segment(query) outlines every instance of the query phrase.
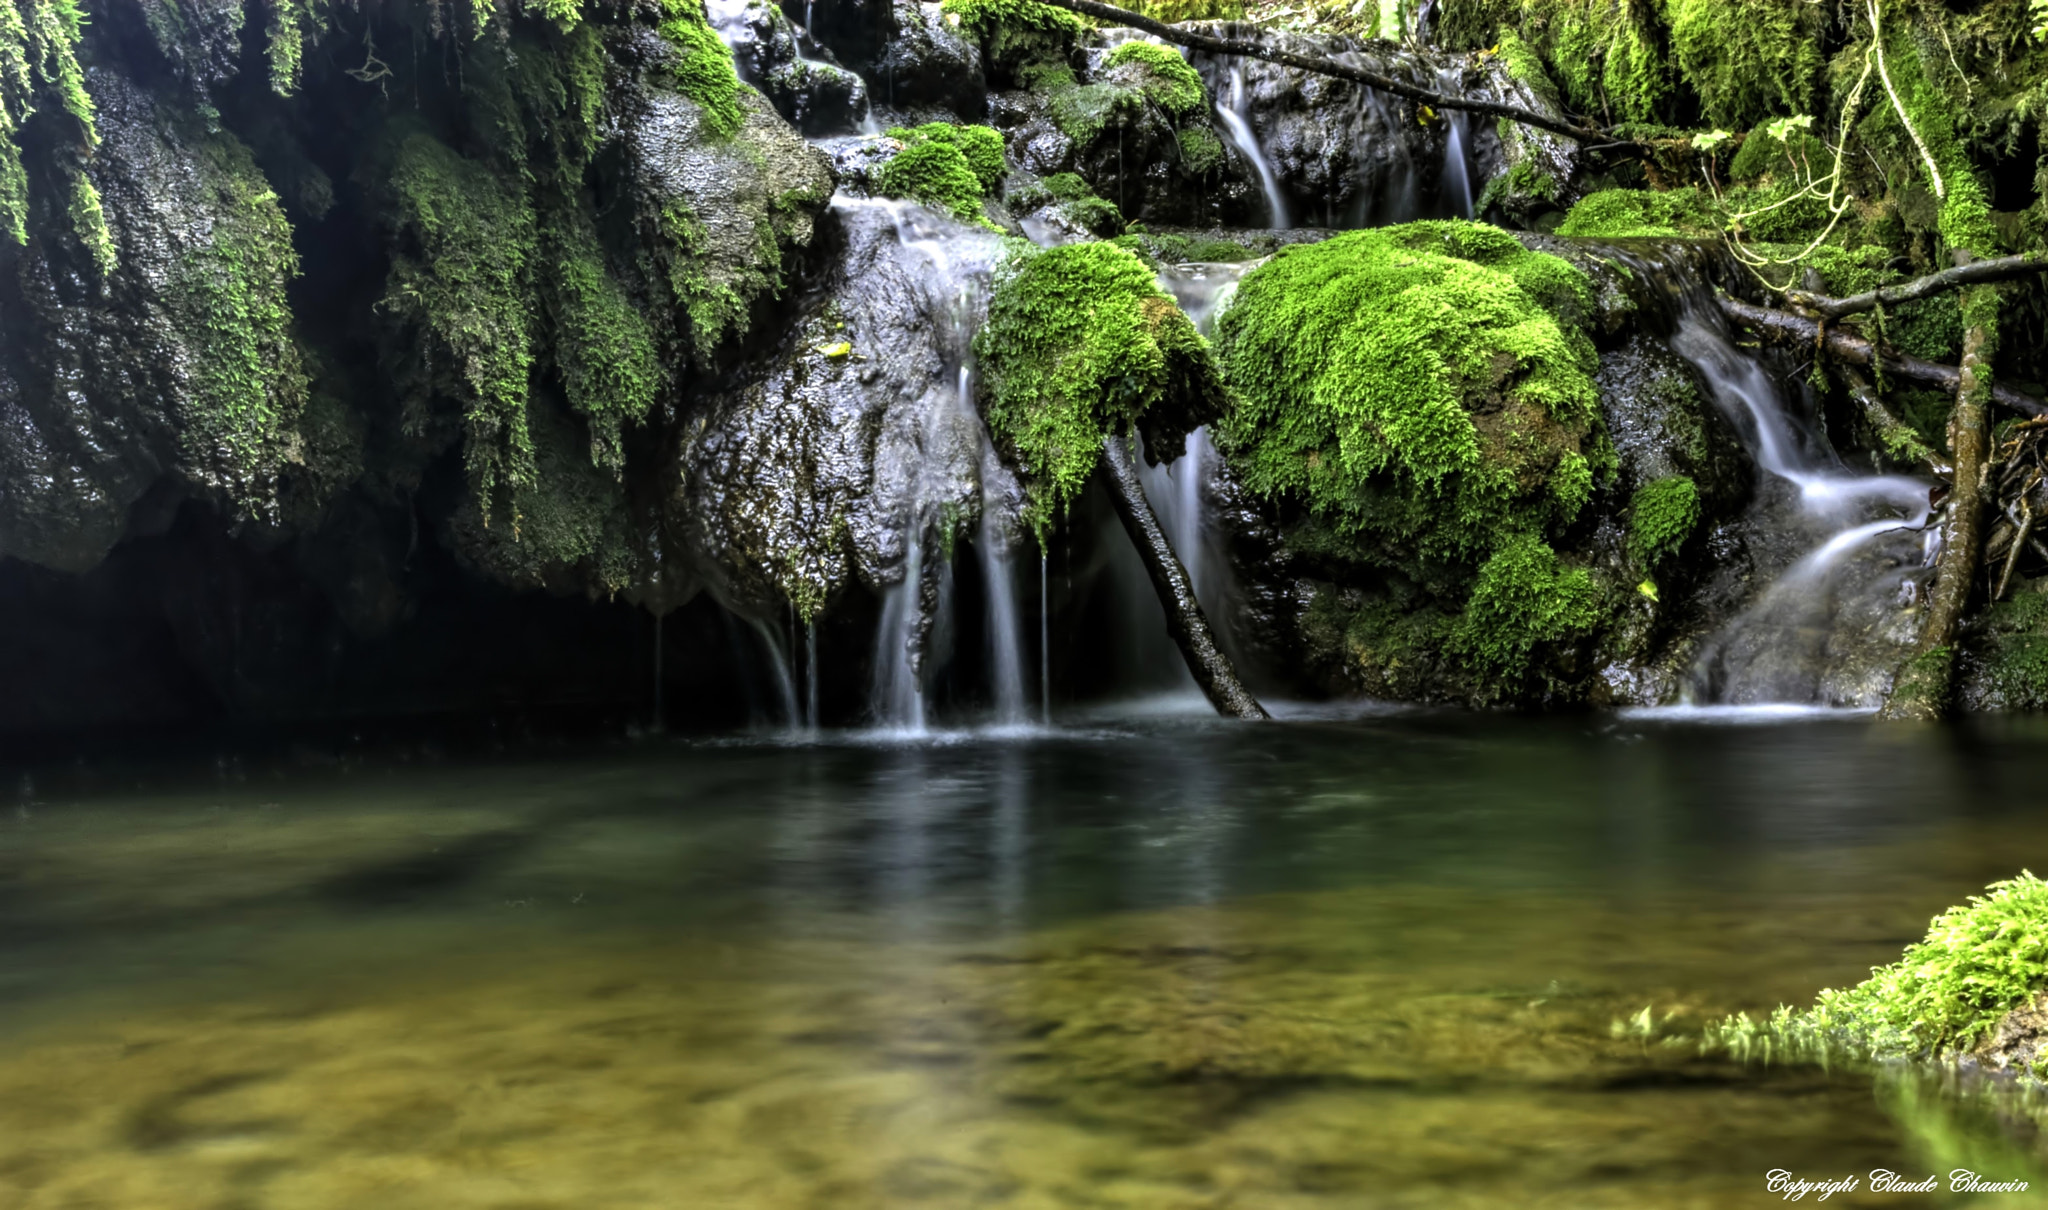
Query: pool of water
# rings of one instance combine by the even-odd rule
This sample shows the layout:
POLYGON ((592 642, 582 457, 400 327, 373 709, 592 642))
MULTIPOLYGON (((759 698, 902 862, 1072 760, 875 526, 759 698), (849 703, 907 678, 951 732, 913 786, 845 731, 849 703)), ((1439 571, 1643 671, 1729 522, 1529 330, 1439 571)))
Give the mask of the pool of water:
MULTIPOLYGON (((1735 1063, 1696 1045, 1700 1026, 1726 1012, 1801 1003, 1894 957, 1940 908, 2026 866, 2048 871, 2048 729, 2025 721, 1909 731, 1858 718, 1690 715, 1548 718, 1297 710, 1277 725, 1229 725, 1164 708, 1081 719, 1050 733, 653 740, 541 756, 224 760, 198 778, 173 768, 76 767, 26 778, 0 814, 0 1208, 149 1208, 1034 1207, 1703 1207, 1764 1205, 1769 1170, 1820 1180, 1886 1168, 1918 1177, 1968 1161, 1991 1177, 2038 1179, 2022 1124, 1888 1074, 1735 1063)), ((1928 1203, 1865 1189, 1829 1204, 1928 1203)))

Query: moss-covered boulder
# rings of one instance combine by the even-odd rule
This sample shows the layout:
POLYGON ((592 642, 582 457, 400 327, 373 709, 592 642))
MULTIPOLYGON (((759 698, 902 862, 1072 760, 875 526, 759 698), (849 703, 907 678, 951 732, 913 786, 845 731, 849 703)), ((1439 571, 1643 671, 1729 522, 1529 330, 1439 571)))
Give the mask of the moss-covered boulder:
POLYGON ((1510 700, 1567 686, 1574 652, 1603 621, 1607 591, 1580 559, 1562 559, 1555 546, 1614 472, 1615 456, 1600 423, 1595 349, 1585 327, 1592 308, 1592 283, 1559 257, 1529 251, 1504 232, 1474 224, 1422 223, 1338 236, 1323 243, 1284 249, 1246 277, 1218 326, 1218 347, 1235 399, 1216 434, 1244 487, 1288 510, 1297 547, 1398 599, 1400 644, 1355 643, 1358 661, 1438 664, 1475 700, 1510 700))
POLYGON ((1150 268, 1129 250, 1104 242, 1037 250, 1018 248, 1001 268, 985 326, 975 336, 985 410, 997 445, 1022 472, 1028 493, 1027 518, 1043 532, 1081 491, 1098 463, 1105 438, 1141 430, 1148 450, 1180 450, 1189 431, 1211 418, 1221 405, 1222 393, 1210 347, 1172 297, 1160 289, 1150 268))

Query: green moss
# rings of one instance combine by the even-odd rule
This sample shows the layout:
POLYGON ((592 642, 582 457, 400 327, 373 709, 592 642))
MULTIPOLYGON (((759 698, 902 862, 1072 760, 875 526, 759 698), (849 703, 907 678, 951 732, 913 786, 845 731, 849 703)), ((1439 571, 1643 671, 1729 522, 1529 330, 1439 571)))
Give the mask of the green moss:
POLYGON ((1501 28, 1498 34, 1497 52, 1507 69, 1510 78, 1527 86, 1538 98, 1555 110, 1564 111, 1565 106, 1557 87, 1544 65, 1540 54, 1511 28, 1501 28))
POLYGON ((658 26, 659 33, 677 52, 669 73, 675 86, 703 110, 705 129, 717 138, 735 135, 744 121, 737 97, 741 86, 730 52, 707 23, 701 0, 662 0, 662 18, 658 26))
POLYGON ((982 44, 986 64, 999 76, 1012 76, 1031 63, 1064 60, 1088 25, 1073 12, 1030 0, 943 0, 942 13, 982 44))
POLYGON ((1054 125, 1080 147, 1092 146, 1112 126, 1120 127, 1139 118, 1143 114, 1144 93, 1111 81, 1075 86, 1070 78, 1064 84, 1056 81, 1045 90, 1054 125))
POLYGON ((990 431, 1026 477, 1031 520, 1042 531, 1083 487, 1100 458, 1105 437, 1126 431, 1151 409, 1199 409, 1214 392, 1215 365, 1207 345, 1175 303, 1157 287, 1151 268, 1127 250, 1104 242, 1039 249, 1019 248, 1001 268, 986 323, 974 340, 990 431))
POLYGON ((1225 152, 1221 142, 1212 130, 1204 126, 1192 126, 1178 131, 1177 139, 1183 169, 1189 174, 1199 176, 1206 175, 1221 166, 1225 159, 1225 152))
POLYGON ((618 475, 624 469, 623 428, 644 418, 652 409, 664 380, 649 324, 607 269, 594 239, 565 222, 558 224, 555 240, 561 247, 545 279, 554 325, 554 353, 569 404, 585 418, 590 432, 592 461, 618 475))
POLYGON ((960 221, 990 226, 982 212, 982 184, 958 147, 948 141, 928 141, 911 145, 884 164, 877 178, 877 189, 883 196, 910 199, 952 215, 960 221))
POLYGON ((86 20, 76 0, 35 0, 24 7, 7 0, 0 0, 0 237, 26 244, 29 184, 19 145, 23 126, 38 110, 51 110, 70 119, 64 137, 72 152, 65 167, 64 194, 73 232, 97 272, 103 277, 114 271, 118 259, 96 189, 81 167, 98 143, 95 106, 84 85, 84 74, 77 56, 86 20))
POLYGON ((1543 540, 1528 532, 1510 535, 1482 566, 1464 610, 1449 639, 1448 650, 1465 657, 1481 675, 1496 682, 1483 696, 1512 696, 1528 676, 1532 657, 1540 645, 1566 642, 1591 632, 1604 617, 1600 596, 1587 570, 1566 566, 1543 540))
POLYGON ((1923 940, 1909 947, 1895 964, 1874 968, 1869 979, 1853 988, 1822 990, 1811 1010, 1783 1010, 1763 1027, 1742 1017, 1723 1021, 1709 1036, 1739 1048, 1752 1049, 1761 1035, 1794 1047, 1839 1048, 1876 1058, 1955 1056, 1981 1043, 2000 1019, 2048 984, 2048 884, 2024 870, 2018 877, 1991 884, 1986 893, 1934 917, 1923 940))
POLYGON ((1802 130, 1794 131, 1782 138, 1771 132, 1769 122, 1750 130, 1727 167, 1730 180, 1742 182, 1787 178, 1801 181, 1825 176, 1831 169, 1833 157, 1821 140, 1802 130))
POLYGON ((307 397, 308 383, 292 335, 292 317, 285 289, 299 271, 289 226, 274 194, 245 148, 225 135, 201 141, 201 166, 216 195, 216 218, 206 244, 183 254, 173 269, 166 295, 202 355, 193 360, 189 411, 179 418, 183 459, 212 479, 245 515, 270 517, 280 469, 293 455, 294 434, 307 397))
POLYGON ((1672 56, 1682 77, 1698 99, 1705 119, 1717 127, 1736 130, 1747 128, 1770 116, 1812 113, 1824 66, 1822 35, 1829 16, 1823 6, 1792 0, 1665 0, 1672 56))
POLYGON ((1603 190, 1589 195, 1575 204, 1557 231, 1560 235, 1597 238, 1651 238, 1706 237, 1720 234, 1724 223, 1711 200, 1693 188, 1660 192, 1628 189, 1603 190))
POLYGON ((2048 710, 2048 584, 2037 583, 1988 608, 1984 617, 1986 681, 2001 708, 2012 710, 2048 710))
POLYGON ((1563 88, 1567 103, 1579 112, 1601 115, 1606 121, 1652 121, 1672 88, 1656 25, 1656 13, 1650 0, 1556 0, 1546 7, 1544 26, 1550 74, 1563 88))
POLYGON ((516 489, 531 482, 534 459, 525 417, 532 361, 531 275, 536 257, 536 223, 529 201, 480 163, 465 159, 426 133, 405 136, 396 149, 388 185, 387 220, 398 235, 402 250, 394 255, 381 309, 410 323, 430 339, 423 356, 442 369, 446 387, 463 403, 466 435, 465 462, 485 509, 500 485, 516 489))
POLYGON ((1205 101, 1204 87, 1200 76, 1175 49, 1153 43, 1133 41, 1120 44, 1109 55, 1106 64, 1110 69, 1133 63, 1142 68, 1147 81, 1142 88, 1144 94, 1169 113, 1177 117, 1185 116, 1201 109, 1205 101))
POLYGON ((1657 566, 1677 553, 1697 528, 1701 515, 1699 495, 1694 481, 1686 476, 1674 475, 1645 484, 1633 496, 1630 507, 1628 541, 1630 553, 1646 570, 1654 571, 1657 566))
POLYGON ((324 7, 315 0, 270 0, 266 5, 267 17, 265 30, 267 63, 271 88, 278 96, 289 96, 297 90, 301 76, 305 43, 309 35, 317 35, 325 24, 324 7))
POLYGON ((1430 222, 1347 234, 1315 245, 1287 247, 1245 277, 1219 324, 1218 346, 1236 404, 1217 429, 1218 441, 1248 490, 1305 511, 1351 548, 1351 557, 1432 587, 1450 612, 1463 612, 1481 577, 1489 587, 1475 618, 1515 620, 1516 631, 1486 640, 1471 620, 1456 650, 1512 693, 1517 679, 1498 659, 1506 652, 1575 632, 1584 611, 1583 575, 1553 568, 1533 551, 1574 519, 1614 457, 1599 433, 1594 350, 1583 326, 1591 304, 1591 282, 1563 259, 1530 252, 1499 229, 1470 223, 1430 222))
POLYGON ((1155 234, 1141 233, 1117 236, 1113 241, 1158 264, 1219 263, 1238 263, 1259 258, 1264 253, 1233 240, 1172 233, 1155 234))
POLYGON ((891 128, 886 134, 910 146, 928 142, 948 143, 958 150, 977 180, 982 195, 992 195, 1008 173, 1001 133, 988 126, 935 122, 912 128, 891 128))

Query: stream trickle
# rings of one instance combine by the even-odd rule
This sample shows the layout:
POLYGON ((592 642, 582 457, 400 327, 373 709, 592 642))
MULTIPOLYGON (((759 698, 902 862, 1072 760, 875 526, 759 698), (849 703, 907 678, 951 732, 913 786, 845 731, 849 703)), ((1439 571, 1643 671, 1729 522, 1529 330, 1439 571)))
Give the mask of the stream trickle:
POLYGON ((1847 467, 1818 426, 1799 418, 1786 391, 1755 357, 1735 346, 1703 286, 1696 282, 1681 297, 1672 349, 1692 364, 1766 477, 1755 512, 1760 527, 1775 527, 1807 550, 1702 647, 1685 690, 1690 702, 1738 705, 1780 704, 1875 708, 1888 688, 1889 672, 1911 639, 1915 575, 1931 561, 1938 532, 1930 526, 1930 484, 1913 477, 1859 473, 1847 467))

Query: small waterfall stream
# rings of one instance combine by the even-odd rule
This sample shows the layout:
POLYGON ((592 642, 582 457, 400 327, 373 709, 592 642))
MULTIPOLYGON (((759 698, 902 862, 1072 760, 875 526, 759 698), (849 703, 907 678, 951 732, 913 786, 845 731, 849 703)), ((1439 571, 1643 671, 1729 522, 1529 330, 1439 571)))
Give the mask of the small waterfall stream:
POLYGON ((1930 526, 1930 484, 1917 478, 1854 472, 1845 466, 1819 428, 1802 423, 1786 394, 1756 358, 1735 347, 1703 288, 1694 288, 1682 302, 1671 347, 1698 370, 1716 404, 1729 417, 1765 476, 1759 507, 1796 542, 1814 543, 1701 648, 1685 694, 1695 704, 1876 707, 1888 688, 1889 670, 1913 638, 1910 607, 1917 587, 1916 573, 1931 562, 1938 531, 1930 526))
POLYGON ((1287 205, 1275 174, 1248 119, 1249 98, 1247 94, 1244 65, 1240 61, 1232 63, 1228 71, 1229 98, 1216 106, 1216 113, 1232 143, 1252 165, 1259 179, 1270 213, 1270 226, 1274 229, 1285 229, 1292 226, 1287 205))

